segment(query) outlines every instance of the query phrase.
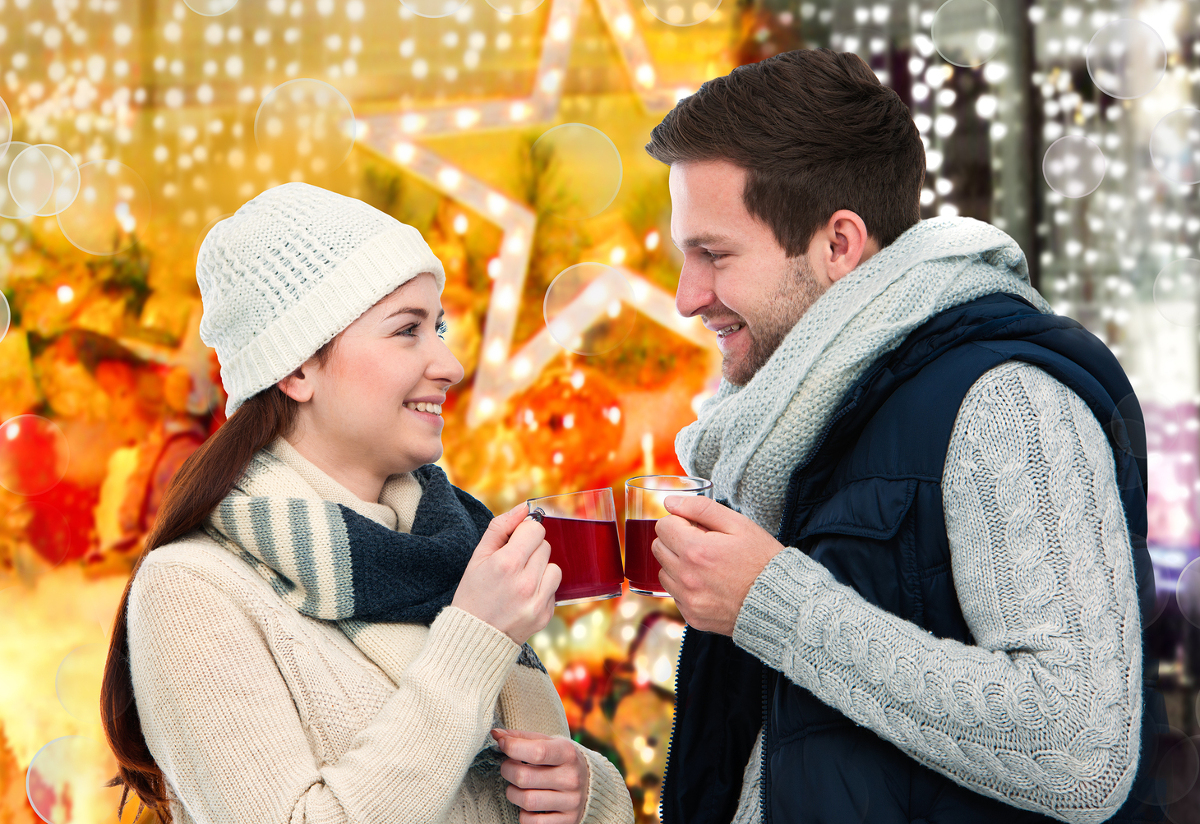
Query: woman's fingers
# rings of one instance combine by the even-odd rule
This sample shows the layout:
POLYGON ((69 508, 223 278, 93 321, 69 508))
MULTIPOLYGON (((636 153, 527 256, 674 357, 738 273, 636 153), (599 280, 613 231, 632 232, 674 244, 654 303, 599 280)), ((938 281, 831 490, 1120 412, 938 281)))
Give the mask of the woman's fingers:
POLYGON ((525 566, 527 571, 540 577, 543 575, 545 568, 549 561, 551 549, 549 543, 543 539, 539 543, 530 554, 526 561, 525 566))
POLYGON ((529 812, 522 809, 519 815, 519 824, 577 824, 579 812, 529 812))
MULTIPOLYGON (((478 545, 475 553, 481 560, 501 549, 510 541, 511 537, 528 513, 528 505, 523 502, 507 512, 492 519, 478 545)), ((476 560, 474 555, 472 561, 476 560)))
POLYGON ((539 789, 522 789, 512 785, 506 788, 506 796, 515 805, 528 812, 565 812, 577 810, 581 800, 579 793, 575 792, 563 792, 539 789))
POLYGON ((538 592, 538 597, 542 599, 548 599, 551 609, 553 609, 556 592, 562 580, 562 571, 558 564, 548 563, 541 577, 538 592))
POLYGON ((577 772, 561 766, 545 766, 525 763, 510 758, 501 765, 500 774, 512 785, 523 790, 551 790, 559 792, 578 792, 582 789, 577 772))
POLYGON ((519 731, 505 731, 499 738, 497 744, 500 750, 510 759, 531 765, 544 766, 556 766, 568 763, 573 763, 577 756, 577 752, 571 740, 560 736, 548 736, 519 731))
POLYGON ((588 789, 588 770, 574 744, 567 738, 526 731, 496 729, 491 732, 501 749, 508 757, 500 767, 501 776, 510 784, 506 789, 507 798, 522 810, 520 820, 532 824, 577 824, 586 800, 588 789))
POLYGON ((516 554, 515 561, 519 562, 520 568, 524 568, 529 562, 530 557, 536 552, 545 538, 545 528, 541 523, 534 520, 526 520, 520 522, 509 538, 506 548, 516 554))

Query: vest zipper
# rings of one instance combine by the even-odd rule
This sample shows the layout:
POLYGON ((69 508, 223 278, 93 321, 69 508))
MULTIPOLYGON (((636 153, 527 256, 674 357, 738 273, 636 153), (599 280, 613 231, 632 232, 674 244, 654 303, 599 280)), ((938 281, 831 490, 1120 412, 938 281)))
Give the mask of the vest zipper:
POLYGON ((761 732, 762 740, 760 758, 760 808, 762 824, 768 824, 769 818, 767 803, 768 795, 768 785, 769 777, 767 767, 768 739, 768 690, 769 668, 763 665, 762 672, 762 728, 761 732))
POLYGON ((661 821, 663 809, 663 801, 666 797, 668 776, 674 739, 678 722, 679 673, 681 668, 684 647, 688 627, 685 623, 681 640, 680 654, 674 676, 674 693, 676 701, 676 709, 668 742, 663 779, 659 794, 659 816, 661 821))

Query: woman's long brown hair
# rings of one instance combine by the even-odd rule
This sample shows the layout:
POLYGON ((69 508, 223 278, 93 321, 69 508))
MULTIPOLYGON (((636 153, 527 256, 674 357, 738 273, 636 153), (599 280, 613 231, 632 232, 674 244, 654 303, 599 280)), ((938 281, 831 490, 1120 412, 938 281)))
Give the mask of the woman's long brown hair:
MULTIPOLYGON (((130 789, 155 813, 162 824, 172 824, 164 778, 145 741, 134 697, 128 652, 126 611, 130 588, 140 566, 150 552, 200 528, 211 511, 228 495, 255 454, 278 437, 288 435, 294 427, 300 405, 273 385, 249 398, 186 460, 168 486, 154 524, 146 538, 145 547, 131 573, 117 611, 101 688, 101 717, 107 741, 118 762, 118 774, 107 786, 124 786, 117 818, 122 814, 130 789)), ((313 356, 319 365, 324 366, 333 351, 336 336, 313 356)))

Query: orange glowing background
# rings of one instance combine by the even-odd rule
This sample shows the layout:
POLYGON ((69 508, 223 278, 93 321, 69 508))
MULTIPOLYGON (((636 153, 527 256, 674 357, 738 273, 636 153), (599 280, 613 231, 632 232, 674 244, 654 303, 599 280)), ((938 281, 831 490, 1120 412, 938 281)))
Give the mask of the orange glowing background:
MULTIPOLYGON (((610 484, 621 500, 624 478, 649 471, 678 472, 672 440, 716 375, 712 343, 675 318, 665 170, 641 152, 651 128, 679 95, 733 66, 739 12, 725 8, 688 30, 661 23, 640 3, 549 0, 519 15, 486 5, 312 0, 200 4, 155 0, 0 1, 1 95, 12 115, 12 141, 3 172, 15 167, 0 215, 0 281, 11 321, 0 344, 0 621, 0 821, 112 821, 117 795, 99 785, 115 772, 98 727, 99 676, 116 603, 175 469, 223 420, 224 397, 214 354, 197 337, 200 303, 193 272, 196 251, 208 227, 262 190, 289 180, 305 180, 364 200, 420 228, 445 266, 448 340, 468 375, 446 403, 445 467, 452 479, 499 511, 528 496, 610 484), (561 271, 582 262, 585 281, 560 280, 556 298, 568 309, 592 280, 616 276, 601 315, 559 331, 570 352, 547 334, 542 302, 561 271), (53 144, 68 152, 79 193, 72 202, 60 169, 44 206, 18 180, 43 169, 23 144, 53 144)), ((537 642, 580 738, 608 752, 626 772, 642 818, 653 819, 670 720, 673 670, 681 626, 670 602, 627 596, 613 603, 562 609, 537 642)))
MULTIPOLYGON (((453 481, 499 511, 532 496, 611 485, 620 511, 625 478, 654 472, 679 473, 673 439, 716 385, 719 363, 711 334, 676 315, 672 303, 680 260, 670 240, 666 170, 642 151, 651 130, 676 101, 710 78, 783 50, 821 44, 859 53, 911 105, 930 159, 922 213, 970 215, 995 222, 1023 243, 1042 292, 1112 346, 1165 433, 1151 466, 1151 545, 1174 575, 1197 555, 1196 479, 1197 362, 1194 330, 1166 323, 1155 309, 1154 277, 1168 257, 1198 256, 1195 193, 1155 182, 1144 147, 1156 118, 1197 99, 1196 29, 1177 2, 1133 4, 1163 35, 1170 71, 1154 96, 1099 112, 1082 51, 1107 12, 999 0, 998 52, 985 65, 963 68, 943 60, 932 25, 940 0, 908 3, 752 0, 0 0, 0 145, 12 138, 0 167, 0 562, 0 823, 112 821, 117 796, 100 785, 116 771, 98 728, 99 678, 116 604, 173 473, 223 420, 224 397, 215 356, 200 340, 194 256, 210 226, 268 187, 299 179, 361 199, 419 228, 445 266, 448 341, 467 373, 445 405, 444 467, 453 481), (1110 172, 1089 199, 1066 201, 1040 175, 1043 152, 1062 135, 1091 134, 1110 156, 1110 172)), ((656 821, 682 624, 671 602, 627 594, 618 600, 562 609, 533 642, 557 684, 575 736, 614 759, 627 779, 639 821, 656 821)), ((1195 694, 1174 634, 1162 649, 1177 727, 1196 726, 1195 694)))

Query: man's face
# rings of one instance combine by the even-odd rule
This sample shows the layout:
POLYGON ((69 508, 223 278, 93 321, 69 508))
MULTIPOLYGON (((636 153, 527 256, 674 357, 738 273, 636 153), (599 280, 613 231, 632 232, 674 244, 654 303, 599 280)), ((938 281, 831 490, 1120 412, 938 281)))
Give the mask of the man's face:
POLYGON ((805 255, 789 258, 769 227, 745 210, 742 195, 747 171, 731 163, 719 160, 672 164, 669 181, 672 204, 671 235, 685 256, 676 296, 676 308, 685 318, 700 314, 705 326, 717 334, 725 379, 737 386, 745 385, 774 352, 806 310, 830 285, 819 281, 805 255))

